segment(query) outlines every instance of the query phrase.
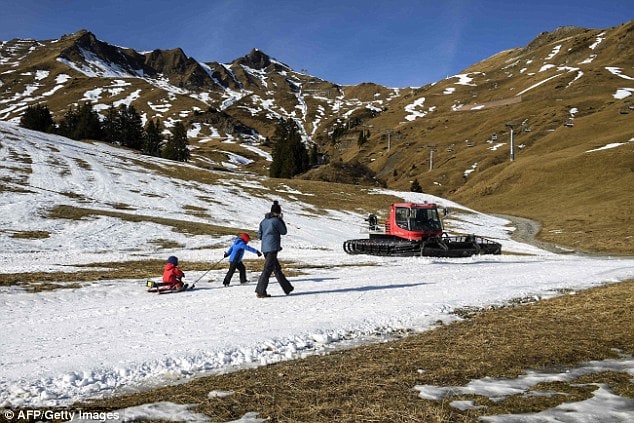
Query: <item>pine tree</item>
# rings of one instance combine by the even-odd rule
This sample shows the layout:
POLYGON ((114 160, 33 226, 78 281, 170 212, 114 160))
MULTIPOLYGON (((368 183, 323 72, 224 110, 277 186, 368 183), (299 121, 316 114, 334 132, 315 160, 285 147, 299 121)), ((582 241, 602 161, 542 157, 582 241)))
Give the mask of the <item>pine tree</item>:
POLYGON ((45 132, 53 132, 55 128, 55 124, 48 106, 38 104, 35 106, 28 106, 20 121, 20 126, 29 129, 45 132))
POLYGON ((273 145, 272 152, 272 161, 269 170, 269 175, 272 177, 281 177, 284 158, 285 154, 284 145, 282 141, 278 141, 273 145))
POLYGON ((105 141, 115 144, 121 144, 121 122, 119 118, 119 113, 117 109, 112 104, 111 107, 107 110, 106 115, 102 123, 103 132, 105 141))
POLYGON ((162 157, 168 159, 185 162, 189 161, 190 155, 188 144, 187 133, 184 126, 181 122, 177 122, 174 127, 172 136, 168 140, 162 151, 162 157))
POLYGON ((58 132, 60 135, 72 138, 72 133, 77 125, 78 119, 78 115, 75 110, 74 106, 71 105, 68 111, 64 115, 58 126, 58 132))
POLYGON ((317 144, 313 144, 311 148, 309 159, 309 164, 311 167, 316 165, 319 164, 319 154, 317 144))
POLYGON ((156 123, 152 120, 150 120, 145 130, 142 150, 141 151, 145 154, 152 156, 159 157, 161 152, 160 150, 162 141, 163 141, 161 133, 161 125, 159 120, 157 118, 156 123))
POLYGON ((77 140, 86 139, 103 140, 103 134, 100 121, 99 116, 93 109, 91 103, 86 103, 76 108, 71 107, 62 120, 58 128, 58 132, 62 135, 77 140))
POLYGON ((290 177, 306 172, 309 168, 309 156, 305 146, 301 140, 301 136, 298 131, 296 131, 293 140, 291 144, 292 152, 292 169, 290 177))
POLYGON ((97 112, 93 110, 91 103, 84 103, 79 109, 79 118, 73 139, 86 139, 101 140, 103 137, 100 118, 97 112))
POLYGON ((422 193, 423 191, 421 186, 420 185, 418 180, 416 179, 415 178, 411 184, 410 189, 411 192, 422 193))
POLYGON ((302 141, 300 133, 296 123, 292 118, 285 120, 281 120, 277 127, 273 137, 274 143, 272 154, 272 163, 269 171, 270 177, 285 178, 290 178, 298 174, 305 172, 309 167, 309 158, 308 153, 302 141))
POLYGON ((142 147, 144 136, 144 132, 140 115, 135 110, 134 106, 130 105, 130 106, 123 105, 119 107, 120 130, 121 130, 120 137, 121 144, 127 147, 140 150, 142 147))

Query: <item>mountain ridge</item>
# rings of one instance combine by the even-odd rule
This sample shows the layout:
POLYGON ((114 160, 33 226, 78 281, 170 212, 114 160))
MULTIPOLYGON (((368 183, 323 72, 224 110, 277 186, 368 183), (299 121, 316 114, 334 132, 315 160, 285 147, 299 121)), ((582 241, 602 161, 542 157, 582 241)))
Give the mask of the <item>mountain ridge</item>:
MULTIPOLYGON (((14 40, 0 44, 0 119, 16 122, 29 104, 45 102, 58 119, 70 105, 89 102, 100 112, 111 105, 133 104, 145 120, 159 118, 168 132, 176 121, 183 121, 189 130, 193 163, 237 171, 233 164, 227 165, 235 153, 245 157, 237 170, 267 174, 271 158, 253 153, 248 147, 253 144, 267 148, 280 119, 293 119, 299 126, 305 144, 314 145, 332 162, 364 164, 391 188, 406 190, 415 179, 422 185, 424 192, 458 200, 471 206, 538 219, 543 222, 546 233, 555 233, 558 224, 546 210, 561 204, 582 211, 594 194, 617 182, 632 187, 632 167, 627 159, 633 153, 632 93, 634 93, 634 20, 609 29, 562 28, 540 34, 526 46, 505 50, 465 68, 461 73, 418 88, 390 88, 372 83, 344 86, 296 71, 256 48, 229 63, 200 62, 186 55, 182 48, 139 53, 123 47, 109 46, 85 29, 52 41, 14 40), (509 160, 511 123, 514 130, 514 162, 509 160), (588 157, 602 158, 590 160, 592 171, 575 174, 574 169, 588 165, 588 157), (591 154, 586 152, 612 144, 620 146, 591 154), (541 174, 554 175, 544 182, 541 174), (605 175, 618 175, 608 180, 605 175)), ((610 231, 632 220, 632 206, 627 204, 628 191, 622 189, 603 203, 626 216, 604 218, 610 231)), ((601 244, 584 228, 591 224, 597 230, 629 240, 624 245, 634 247, 631 231, 610 232, 587 217, 572 225, 583 234, 581 244, 601 244)), ((318 179, 333 171, 325 166, 305 176, 318 179)))

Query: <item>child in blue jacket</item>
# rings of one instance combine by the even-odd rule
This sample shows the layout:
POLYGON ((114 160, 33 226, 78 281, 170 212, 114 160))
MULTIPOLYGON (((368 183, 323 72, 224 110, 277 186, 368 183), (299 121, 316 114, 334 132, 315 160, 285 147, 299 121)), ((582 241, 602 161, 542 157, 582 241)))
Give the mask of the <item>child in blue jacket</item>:
POLYGON ((247 283, 246 269, 242 261, 245 250, 257 254, 259 258, 263 254, 256 249, 247 245, 250 240, 249 234, 241 233, 234 241, 231 247, 224 253, 224 257, 229 257, 230 266, 223 282, 224 286, 228 286, 236 269, 239 271, 240 279, 240 283, 247 283))

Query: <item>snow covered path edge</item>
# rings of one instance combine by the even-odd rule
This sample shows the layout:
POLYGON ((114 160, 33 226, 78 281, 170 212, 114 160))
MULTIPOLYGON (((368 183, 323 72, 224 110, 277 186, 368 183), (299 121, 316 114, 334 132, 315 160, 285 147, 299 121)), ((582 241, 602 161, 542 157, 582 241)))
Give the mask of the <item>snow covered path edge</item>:
MULTIPOLYGON (((3 375, 0 381, 0 407, 15 407, 67 405, 79 400, 157 386, 212 372, 221 372, 246 366, 262 365, 326 351, 331 348, 376 340, 396 332, 427 330, 439 321, 448 322, 457 318, 451 312, 458 307, 502 304, 519 297, 543 298, 561 294, 562 290, 581 289, 634 277, 634 259, 562 257, 549 255, 544 257, 486 256, 467 259, 385 259, 380 266, 351 267, 315 271, 310 275, 291 279, 297 290, 287 298, 273 282, 270 290, 275 296, 264 300, 255 298, 253 283, 224 289, 208 282, 192 292, 163 296, 147 293, 139 280, 124 280, 93 284, 74 290, 61 290, 37 294, 9 291, 0 294, 3 312, 0 323, 6 331, 2 344, 3 375)), ((222 277, 222 270, 211 277, 222 277)))

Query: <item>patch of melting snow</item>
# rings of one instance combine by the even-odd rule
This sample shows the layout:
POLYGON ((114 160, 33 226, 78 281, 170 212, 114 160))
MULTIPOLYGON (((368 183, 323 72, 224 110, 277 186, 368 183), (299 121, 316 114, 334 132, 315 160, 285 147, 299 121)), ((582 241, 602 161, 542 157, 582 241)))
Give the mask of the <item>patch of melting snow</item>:
MULTIPOLYGON (((572 383, 579 377, 606 372, 621 372, 634 376, 634 359, 630 356, 617 359, 609 359, 584 363, 575 368, 556 373, 529 371, 513 379, 487 377, 471 381, 463 386, 450 386, 418 385, 413 388, 419 392, 419 398, 436 401, 448 399, 454 396, 470 395, 483 396, 494 402, 501 402, 512 396, 541 396, 568 395, 563 392, 535 390, 530 389, 541 383, 557 382, 572 383)), ((634 399, 619 396, 610 391, 610 387, 604 384, 589 383, 598 387, 591 398, 576 402, 565 402, 555 407, 535 413, 509 414, 481 417, 482 420, 490 422, 573 422, 629 422, 634 421, 634 399)), ((461 410, 481 408, 470 400, 451 401, 451 406, 461 410)))

